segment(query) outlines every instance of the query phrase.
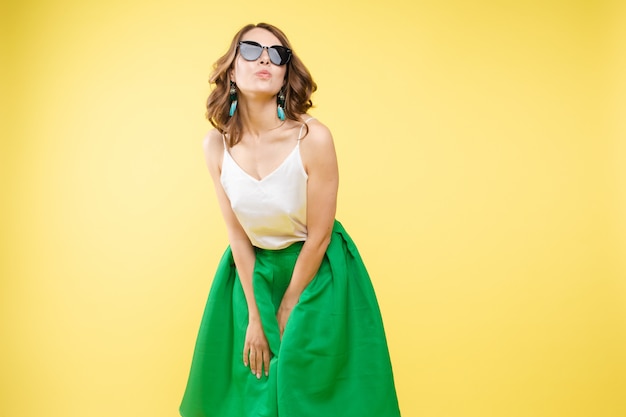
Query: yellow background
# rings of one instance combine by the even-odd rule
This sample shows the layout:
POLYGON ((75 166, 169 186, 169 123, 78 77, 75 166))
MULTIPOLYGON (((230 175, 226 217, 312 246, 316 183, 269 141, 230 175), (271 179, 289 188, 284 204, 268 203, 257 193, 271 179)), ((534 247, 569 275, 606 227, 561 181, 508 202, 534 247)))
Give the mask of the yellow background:
POLYGON ((626 77, 626 7, 620 1, 317 1, 311 2, 14 0, 2 3, 2 241, 0 308, 2 314, 0 416, 67 417, 175 416, 185 383, 198 325, 215 267, 227 241, 201 150, 201 139, 210 126, 203 118, 211 65, 226 49, 235 31, 248 22, 268 21, 284 29, 319 84, 312 113, 333 130, 340 162, 341 183, 338 216, 356 241, 371 272, 385 321, 403 416, 460 417, 626 416, 626 77))

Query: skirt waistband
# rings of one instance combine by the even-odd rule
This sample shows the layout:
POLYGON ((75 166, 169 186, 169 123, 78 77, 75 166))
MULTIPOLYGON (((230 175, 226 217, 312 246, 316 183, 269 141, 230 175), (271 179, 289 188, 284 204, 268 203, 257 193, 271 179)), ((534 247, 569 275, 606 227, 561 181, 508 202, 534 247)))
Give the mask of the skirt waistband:
POLYGON ((305 241, 301 241, 299 242, 295 242, 285 248, 279 249, 265 249, 257 247, 254 247, 255 253, 268 256, 279 256, 285 254, 291 254, 300 252, 305 241))

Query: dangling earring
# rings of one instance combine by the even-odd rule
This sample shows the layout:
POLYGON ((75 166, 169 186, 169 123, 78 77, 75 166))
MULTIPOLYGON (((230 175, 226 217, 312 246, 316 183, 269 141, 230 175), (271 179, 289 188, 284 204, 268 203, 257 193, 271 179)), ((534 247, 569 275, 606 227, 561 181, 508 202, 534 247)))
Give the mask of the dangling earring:
POLYGON ((237 98, 236 85, 235 83, 231 81, 230 86, 230 98, 231 104, 229 112, 229 117, 232 117, 237 107, 237 98))
POLYGON ((282 121, 286 120, 285 119, 285 114, 284 110, 285 104, 285 97, 282 87, 277 97, 278 106, 277 107, 277 112, 278 118, 282 121))

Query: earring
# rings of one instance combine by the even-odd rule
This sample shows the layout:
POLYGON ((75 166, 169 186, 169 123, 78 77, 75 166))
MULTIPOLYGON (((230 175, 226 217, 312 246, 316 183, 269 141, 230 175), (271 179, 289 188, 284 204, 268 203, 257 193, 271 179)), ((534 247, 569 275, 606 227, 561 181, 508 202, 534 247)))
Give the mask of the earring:
POLYGON ((285 97, 282 87, 277 97, 278 106, 277 107, 277 112, 278 118, 282 121, 284 121, 286 117, 285 116, 284 108, 285 106, 285 97))
POLYGON ((231 81, 230 86, 230 98, 231 104, 229 112, 229 117, 232 117, 237 107, 237 102, 236 85, 235 83, 231 81))

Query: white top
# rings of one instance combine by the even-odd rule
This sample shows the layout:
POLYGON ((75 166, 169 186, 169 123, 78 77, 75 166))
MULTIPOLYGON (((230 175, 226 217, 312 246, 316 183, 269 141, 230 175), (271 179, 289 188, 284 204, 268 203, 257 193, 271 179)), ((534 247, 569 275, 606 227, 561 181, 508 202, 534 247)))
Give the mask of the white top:
POLYGON ((302 136, 303 124, 295 147, 278 168, 260 180, 251 176, 242 169, 232 157, 224 141, 224 156, 220 181, 229 199, 234 213, 254 246, 265 249, 282 249, 296 242, 306 240, 307 236, 306 214, 307 198, 307 176, 301 159, 299 147, 302 136))

